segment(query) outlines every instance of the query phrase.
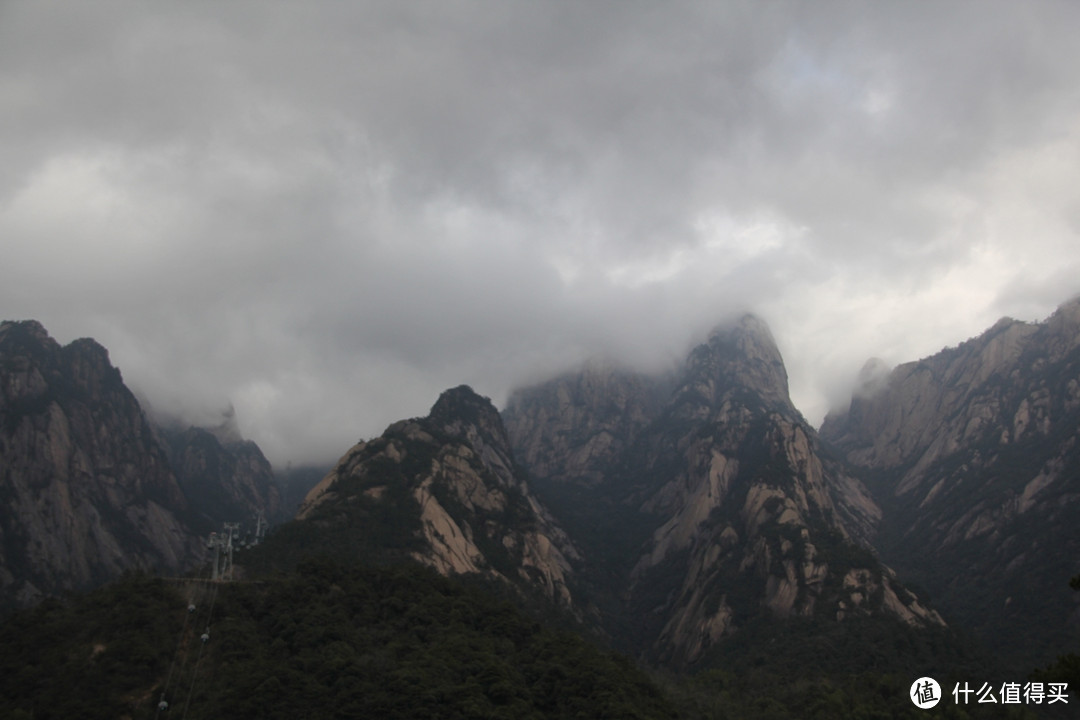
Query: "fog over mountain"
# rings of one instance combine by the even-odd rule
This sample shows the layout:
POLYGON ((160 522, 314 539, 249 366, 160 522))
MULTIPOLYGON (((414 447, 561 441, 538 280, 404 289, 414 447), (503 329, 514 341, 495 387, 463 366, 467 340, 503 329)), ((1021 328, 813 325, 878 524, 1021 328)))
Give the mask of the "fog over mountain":
POLYGON ((389 1, 351 4, 326 2, 4 2, 0 16, 0 319, 38 319, 61 344, 89 335, 105 346, 127 382, 160 413, 212 425, 232 404, 244 436, 257 441, 275 465, 331 460, 401 417, 424 415, 441 390, 466 383, 501 405, 513 388, 543 379, 597 354, 655 370, 682 357, 718 323, 751 309, 769 323, 788 369, 793 402, 813 424, 850 396, 850 380, 871 355, 895 365, 976 336, 1003 315, 1037 321, 1080 290, 1080 49, 1074 41, 1080 6, 1058 2, 902 3, 515 3, 456 1, 405 4, 389 1))

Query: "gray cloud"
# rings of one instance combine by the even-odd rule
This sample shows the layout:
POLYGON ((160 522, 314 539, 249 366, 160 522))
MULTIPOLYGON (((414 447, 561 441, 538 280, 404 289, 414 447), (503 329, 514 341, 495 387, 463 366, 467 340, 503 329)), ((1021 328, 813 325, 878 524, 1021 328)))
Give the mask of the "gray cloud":
POLYGON ((1056 2, 846 3, 509 3, 465 1, 425 3, 5 2, 0 13, 0 316, 39 318, 61 341, 91 334, 108 347, 127 378, 160 410, 207 422, 233 402, 244 430, 279 463, 330 459, 397 418, 425 412, 441 389, 465 381, 500 402, 510 389, 601 352, 654 368, 671 362, 717 321, 748 308, 767 318, 788 362, 796 404, 814 421, 844 396, 866 356, 910 360, 975 334, 1003 314, 1037 319, 1077 292, 1080 149, 1080 53, 1069 35, 1080 9, 1056 2))

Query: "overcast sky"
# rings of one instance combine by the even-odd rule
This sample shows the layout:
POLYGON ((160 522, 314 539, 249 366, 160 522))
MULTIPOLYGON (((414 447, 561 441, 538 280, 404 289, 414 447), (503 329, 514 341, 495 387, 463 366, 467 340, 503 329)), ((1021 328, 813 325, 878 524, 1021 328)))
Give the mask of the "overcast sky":
POLYGON ((208 423, 234 403, 243 433, 259 443, 275 465, 334 460, 359 438, 376 435, 393 420, 426 413, 442 389, 466 382, 501 406, 513 386, 542 379, 598 353, 650 368, 673 362, 720 320, 749 309, 768 321, 786 359, 795 403, 815 426, 846 393, 857 370, 870 355, 894 363, 916 359, 977 334, 1003 315, 1037 321, 1080 290, 1080 4, 1068 2, 560 2, 310 2, 4 2, 0 13, 0 319, 39 319, 60 342, 92 335, 156 411, 208 423))

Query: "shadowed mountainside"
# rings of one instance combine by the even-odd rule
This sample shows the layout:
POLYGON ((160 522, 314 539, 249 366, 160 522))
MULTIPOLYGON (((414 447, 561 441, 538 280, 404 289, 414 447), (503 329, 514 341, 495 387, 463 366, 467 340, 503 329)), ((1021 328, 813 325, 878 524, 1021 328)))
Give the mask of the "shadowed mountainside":
POLYGON ((978 337, 916 362, 905 363, 888 372, 863 373, 867 382, 855 394, 847 410, 827 417, 821 436, 834 445, 871 488, 885 515, 876 542, 885 560, 929 590, 940 606, 1003 653, 1014 654, 1022 664, 1041 663, 1076 644, 1080 605, 1066 585, 1080 561, 1080 446, 1080 299, 1065 304, 1043 323, 1028 323, 1004 319, 978 337))
POLYGON ((822 455, 816 435, 790 403, 783 361, 766 326, 748 315, 733 327, 719 329, 692 352, 675 376, 651 378, 623 372, 612 366, 588 366, 581 371, 514 394, 504 414, 517 455, 524 458, 538 490, 604 578, 609 616, 621 618, 622 627, 609 626, 660 662, 677 665, 694 664, 745 626, 761 619, 878 617, 918 628, 944 624, 880 563, 866 544, 881 513, 859 481, 847 474, 841 463, 822 455))

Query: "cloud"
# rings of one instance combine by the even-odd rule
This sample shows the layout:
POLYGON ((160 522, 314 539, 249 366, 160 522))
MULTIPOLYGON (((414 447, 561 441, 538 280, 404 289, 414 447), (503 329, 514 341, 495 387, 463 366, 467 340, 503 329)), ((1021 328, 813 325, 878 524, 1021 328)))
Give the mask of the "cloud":
POLYGON ((750 308, 767 318, 787 360, 795 402, 814 422, 843 397, 867 356, 902 362, 973 336, 1004 314, 1035 320, 1077 292, 1080 149, 1080 57, 1070 34, 1080 10, 1062 3, 851 4, 847 3, 504 3, 457 0, 427 3, 234 2, 92 3, 11 2, 0 8, 0 112, 0 310, 5 318, 39 318, 61 341, 92 334, 154 406, 204 422, 234 402, 242 428, 279 463, 330 459, 400 417, 424 413, 442 389, 465 381, 500 402, 512 388, 603 352, 652 368, 669 363, 724 316, 750 308))

